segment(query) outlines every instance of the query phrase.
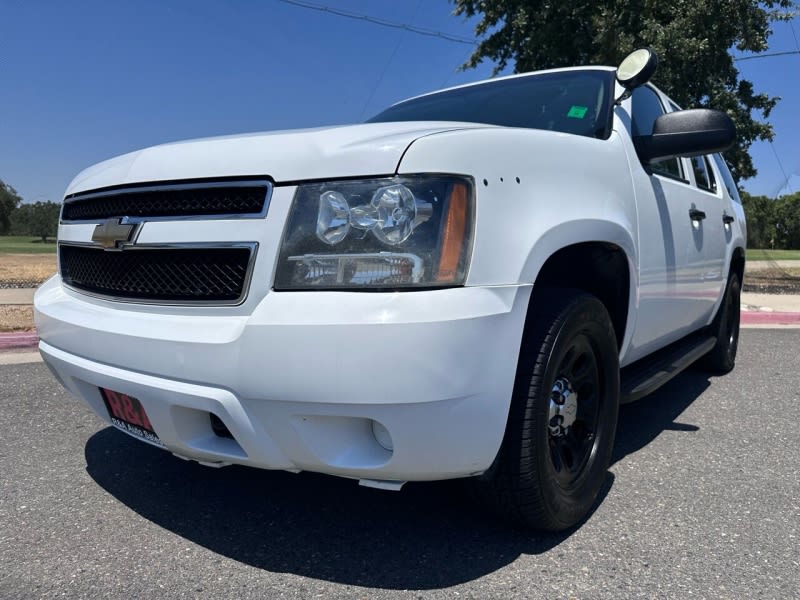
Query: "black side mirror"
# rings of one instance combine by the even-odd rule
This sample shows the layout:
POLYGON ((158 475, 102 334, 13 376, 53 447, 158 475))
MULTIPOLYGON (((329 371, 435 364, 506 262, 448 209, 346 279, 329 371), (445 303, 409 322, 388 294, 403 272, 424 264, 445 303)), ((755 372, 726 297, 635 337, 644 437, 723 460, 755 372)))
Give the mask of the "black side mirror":
POLYGON ((664 114, 655 120, 652 136, 637 136, 634 140, 638 155, 643 162, 651 162, 674 157, 688 157, 721 152, 732 146, 736 138, 736 131, 734 123, 728 115, 720 111, 708 109, 690 109, 664 114))

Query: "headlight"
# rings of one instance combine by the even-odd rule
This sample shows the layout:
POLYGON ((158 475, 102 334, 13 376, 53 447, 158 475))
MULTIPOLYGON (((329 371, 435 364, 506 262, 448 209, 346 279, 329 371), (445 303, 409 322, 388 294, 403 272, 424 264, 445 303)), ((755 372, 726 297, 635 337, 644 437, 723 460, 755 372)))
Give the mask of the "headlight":
POLYGON ((464 284, 472 235, 473 209, 473 186, 470 178, 426 175, 354 181, 338 181, 300 185, 296 192, 282 243, 274 287, 279 290, 324 289, 384 289, 451 286, 464 284))

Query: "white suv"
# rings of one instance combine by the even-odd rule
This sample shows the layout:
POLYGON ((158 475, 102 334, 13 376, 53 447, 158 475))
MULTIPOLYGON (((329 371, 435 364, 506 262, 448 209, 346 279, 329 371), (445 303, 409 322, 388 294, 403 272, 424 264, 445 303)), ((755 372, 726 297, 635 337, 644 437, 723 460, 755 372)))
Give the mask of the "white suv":
POLYGON ((357 479, 363 485, 397 490, 407 481, 470 477, 479 493, 525 526, 548 529, 570 528, 587 514, 601 487, 612 451, 619 403, 646 395, 700 357, 719 372, 733 368, 738 337, 739 291, 744 265, 745 219, 731 176, 718 153, 734 142, 734 126, 724 114, 708 110, 681 111, 647 81, 656 66, 653 53, 640 49, 619 67, 562 69, 502 78, 432 93, 394 105, 365 124, 197 140, 162 145, 111 159, 81 172, 66 191, 59 230, 59 271, 34 297, 41 354, 60 382, 108 422, 133 436, 204 464, 320 472, 357 479))

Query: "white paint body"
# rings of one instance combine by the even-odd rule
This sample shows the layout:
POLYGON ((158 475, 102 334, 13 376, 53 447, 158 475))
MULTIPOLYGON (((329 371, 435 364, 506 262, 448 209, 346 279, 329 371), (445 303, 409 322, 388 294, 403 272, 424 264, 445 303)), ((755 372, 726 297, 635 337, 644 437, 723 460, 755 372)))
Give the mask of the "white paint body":
MULTIPOLYGON (((613 132, 604 140, 546 131, 446 122, 383 123, 229 137, 168 144, 118 157, 85 170, 70 184, 67 194, 122 184, 196 178, 268 175, 276 183, 266 218, 145 222, 136 243, 258 241, 258 252, 248 296, 239 307, 155 306, 90 297, 64 286, 56 275, 36 292, 35 307, 43 357, 64 386, 109 421, 98 387, 105 387, 139 398, 165 447, 176 454, 208 463, 236 463, 271 469, 308 470, 362 479, 405 481, 442 479, 481 473, 493 462, 504 434, 524 323, 539 270, 551 254, 574 243, 603 241, 616 245, 627 254, 631 286, 627 325, 619 356, 624 366, 711 322, 721 301, 734 248, 744 248, 744 213, 719 184, 715 193, 700 191, 692 180, 680 182, 648 174, 637 160, 629 132, 629 101, 614 109, 613 132), (472 176, 476 183, 474 244, 465 286, 435 291, 377 293, 349 292, 274 292, 271 283, 297 181, 419 173, 448 173, 472 176), (691 202, 711 213, 699 227, 718 227, 719 234, 707 230, 702 246, 686 212, 691 202), (212 435, 206 413, 219 415, 236 441, 212 435), (372 435, 373 419, 390 431, 394 450, 385 450, 372 435), (737 217, 732 226, 722 229, 722 210, 737 217), (655 198, 654 181, 663 188, 666 199, 655 198)), ((59 241, 89 242, 95 223, 60 225, 59 241)))

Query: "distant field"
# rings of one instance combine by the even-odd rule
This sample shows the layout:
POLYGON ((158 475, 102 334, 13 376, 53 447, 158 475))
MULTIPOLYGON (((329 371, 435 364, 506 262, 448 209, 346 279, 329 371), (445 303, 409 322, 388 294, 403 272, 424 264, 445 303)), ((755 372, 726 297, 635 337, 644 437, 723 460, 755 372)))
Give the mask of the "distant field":
POLYGON ((12 254, 49 253, 54 254, 56 251, 56 244, 54 239, 50 240, 46 243, 42 243, 40 238, 29 237, 25 236, 0 236, 0 254, 12 254))
POLYGON ((754 261, 777 260, 800 260, 800 250, 780 250, 758 249, 746 249, 746 259, 754 261))

